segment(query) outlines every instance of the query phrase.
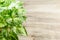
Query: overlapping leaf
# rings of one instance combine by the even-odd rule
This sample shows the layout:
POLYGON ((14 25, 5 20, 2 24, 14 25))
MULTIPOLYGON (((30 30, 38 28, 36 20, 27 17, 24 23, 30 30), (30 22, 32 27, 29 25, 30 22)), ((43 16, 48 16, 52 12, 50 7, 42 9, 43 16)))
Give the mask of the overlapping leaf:
POLYGON ((18 34, 23 35, 27 35, 26 29, 25 28, 22 24, 26 19, 26 18, 25 14, 24 16, 25 10, 23 7, 23 2, 19 1, 11 0, 0 0, 0 40, 18 40, 17 34, 18 36, 18 34))

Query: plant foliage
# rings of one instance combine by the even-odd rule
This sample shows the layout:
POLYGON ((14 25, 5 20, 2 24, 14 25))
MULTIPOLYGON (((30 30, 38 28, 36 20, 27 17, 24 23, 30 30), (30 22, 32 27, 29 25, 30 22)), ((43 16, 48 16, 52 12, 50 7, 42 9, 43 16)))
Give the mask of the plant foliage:
POLYGON ((22 23, 26 20, 26 16, 24 15, 25 13, 25 9, 23 7, 23 2, 14 0, 0 0, 0 40, 18 40, 18 37, 19 33, 21 35, 27 35, 26 29, 25 28, 22 23))

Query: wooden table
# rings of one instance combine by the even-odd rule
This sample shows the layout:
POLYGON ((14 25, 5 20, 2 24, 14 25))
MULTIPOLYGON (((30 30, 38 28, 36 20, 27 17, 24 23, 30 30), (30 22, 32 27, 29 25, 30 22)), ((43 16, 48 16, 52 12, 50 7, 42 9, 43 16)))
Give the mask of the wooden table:
POLYGON ((25 23, 23 24, 25 25, 28 32, 28 37, 21 37, 21 40, 60 40, 60 0, 24 0, 25 4, 25 8, 27 9, 27 13, 26 16, 27 14, 27 19, 25 23))

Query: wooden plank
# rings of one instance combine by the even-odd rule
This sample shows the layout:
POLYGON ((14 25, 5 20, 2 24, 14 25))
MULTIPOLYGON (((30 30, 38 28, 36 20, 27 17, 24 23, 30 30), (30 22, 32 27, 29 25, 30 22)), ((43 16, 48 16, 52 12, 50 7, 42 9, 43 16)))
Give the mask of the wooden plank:
POLYGON ((26 27, 28 33, 28 37, 21 37, 21 40, 60 40, 60 5, 59 7, 60 3, 60 0, 24 0, 25 4, 25 8, 27 9, 27 13, 26 16, 27 14, 27 19, 25 23, 24 24, 26 27))
POLYGON ((23 0, 26 4, 30 5, 34 4, 32 5, 40 4, 38 5, 43 4, 60 4, 60 0, 23 0))

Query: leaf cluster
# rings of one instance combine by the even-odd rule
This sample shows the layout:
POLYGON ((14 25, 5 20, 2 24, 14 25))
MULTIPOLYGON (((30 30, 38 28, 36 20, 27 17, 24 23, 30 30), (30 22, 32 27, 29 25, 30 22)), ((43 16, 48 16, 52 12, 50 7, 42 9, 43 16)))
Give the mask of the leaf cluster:
POLYGON ((22 35, 27 35, 27 33, 25 27, 24 28, 23 23, 26 19, 24 6, 23 8, 23 2, 19 1, 11 0, 0 0, 0 40, 18 40, 18 36, 19 34, 22 35))

